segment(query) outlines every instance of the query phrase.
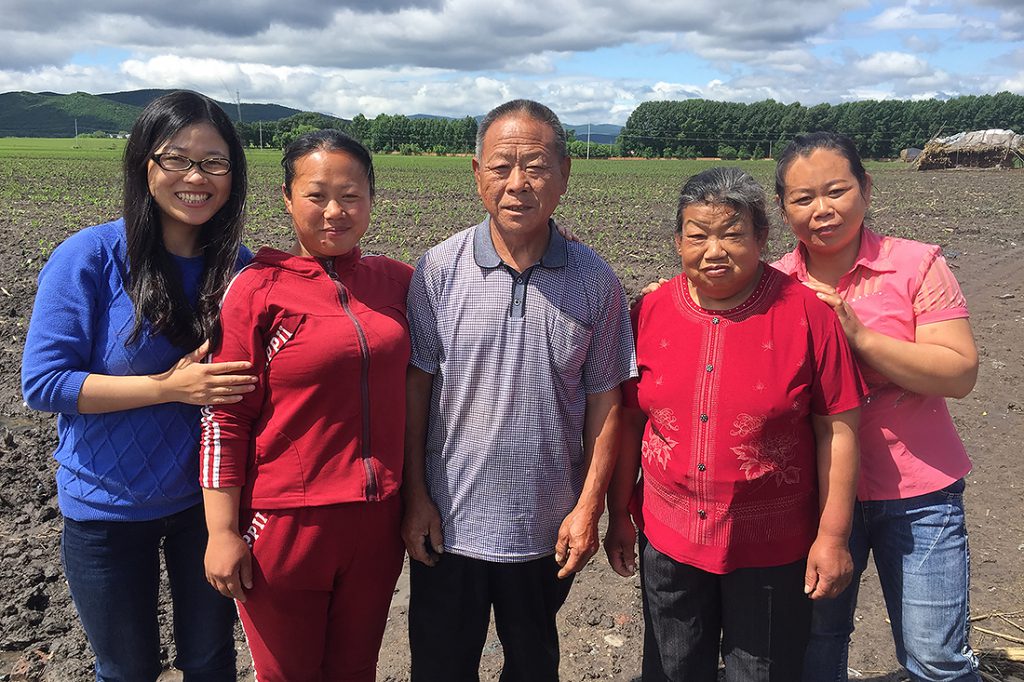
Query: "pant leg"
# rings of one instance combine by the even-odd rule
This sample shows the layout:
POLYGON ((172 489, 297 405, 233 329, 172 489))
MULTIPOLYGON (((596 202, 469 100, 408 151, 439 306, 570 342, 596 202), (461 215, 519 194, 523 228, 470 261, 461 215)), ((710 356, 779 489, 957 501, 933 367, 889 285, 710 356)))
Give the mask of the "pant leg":
POLYGON ((806 560, 775 567, 737 569, 721 577, 723 632, 722 650, 725 663, 727 682, 790 682, 801 679, 804 656, 810 632, 812 602, 803 592, 806 560))
POLYGON ((164 519, 164 555, 173 603, 174 635, 176 651, 174 666, 183 672, 185 682, 233 682, 236 678, 236 654, 234 644, 234 627, 236 611, 233 601, 219 594, 206 580, 204 566, 207 533, 202 504, 164 519))
POLYGON ((962 495, 964 484, 961 480, 940 491, 912 498, 884 502, 885 513, 874 519, 871 529, 875 559, 892 627, 898 659, 915 681, 930 682, 976 681, 980 679, 977 672, 977 660, 969 644, 969 553, 962 495))
POLYGON ((650 634, 649 640, 646 634, 643 658, 643 678, 645 682, 717 682, 721 618, 720 577, 674 560, 660 552, 644 538, 641 543, 642 547, 640 564, 643 586, 645 631, 650 634), (657 648, 652 651, 647 642, 655 644, 657 648))
POLYGON ((96 660, 96 678, 98 682, 143 682, 155 680, 161 672, 157 612, 158 606, 160 521, 135 522, 79 521, 64 519, 61 549, 62 561, 72 597, 96 660))
POLYGON ((496 628, 504 653, 504 665, 500 678, 501 682, 557 682, 560 657, 556 615, 568 596, 574 576, 560 579, 556 576, 560 568, 552 556, 520 563, 491 563, 489 567, 491 590, 496 628))
POLYGON ((410 604, 408 613, 412 682, 476 682, 479 678, 479 666, 490 618, 491 600, 486 562, 449 553, 440 556, 436 565, 431 567, 414 560, 410 564, 410 604))
MULTIPOLYGON (((256 675, 260 682, 320 682, 328 627, 328 615, 336 570, 334 558, 329 550, 333 541, 320 526, 308 522, 309 509, 262 511, 258 532, 250 535, 253 567, 253 585, 246 593, 246 602, 238 604, 239 614, 252 656, 256 675)), ((244 527, 255 515, 250 512, 243 515, 244 527)))
POLYGON ((815 600, 812 604, 812 614, 810 638, 804 660, 803 682, 845 682, 848 678, 848 665, 850 640, 855 626, 854 616, 858 597, 861 578, 866 569, 871 542, 865 518, 873 507, 873 502, 862 503, 857 501, 854 508, 853 522, 849 546, 854 566, 850 585, 841 593, 832 599, 815 600))
POLYGON ((344 538, 342 549, 342 564, 336 577, 328 613, 325 656, 323 663, 323 680, 333 682, 373 682, 380 650, 395 586, 402 568, 405 550, 400 533, 401 499, 396 495, 381 502, 354 503, 332 507, 331 523, 337 537, 344 538))

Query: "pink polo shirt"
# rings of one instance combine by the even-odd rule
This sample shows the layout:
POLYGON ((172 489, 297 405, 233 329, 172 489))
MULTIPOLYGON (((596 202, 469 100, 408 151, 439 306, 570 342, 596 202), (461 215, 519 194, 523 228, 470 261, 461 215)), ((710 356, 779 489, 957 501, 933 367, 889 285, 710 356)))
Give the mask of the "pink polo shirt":
MULTIPOLYGON (((936 491, 963 477, 971 469, 971 463, 952 421, 943 397, 922 395, 905 390, 869 367, 861 365, 870 393, 862 409, 860 430, 861 464, 858 498, 862 500, 903 499, 936 491)), ((852 307, 863 324, 873 330, 901 340, 915 341, 918 326, 969 316, 965 299, 938 246, 877 234, 864 226, 858 257, 851 270, 840 279, 837 289, 841 297, 852 307)), ((808 281, 805 247, 801 245, 772 265, 802 281, 808 281)))

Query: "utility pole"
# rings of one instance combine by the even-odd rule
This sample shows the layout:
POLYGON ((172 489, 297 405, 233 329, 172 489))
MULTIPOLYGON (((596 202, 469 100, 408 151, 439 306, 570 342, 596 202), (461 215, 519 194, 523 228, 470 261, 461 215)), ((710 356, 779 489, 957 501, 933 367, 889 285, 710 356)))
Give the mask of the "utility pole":
POLYGON ((238 121, 240 123, 242 122, 242 118, 239 92, 236 88, 236 102, 238 121))
POLYGON ((78 125, 77 118, 74 119, 75 129, 75 138, 77 138, 79 133, 78 132, 78 125))
POLYGON ((588 123, 587 140, 587 148, 586 157, 589 161, 590 148, 591 136, 591 125, 592 124, 588 123))

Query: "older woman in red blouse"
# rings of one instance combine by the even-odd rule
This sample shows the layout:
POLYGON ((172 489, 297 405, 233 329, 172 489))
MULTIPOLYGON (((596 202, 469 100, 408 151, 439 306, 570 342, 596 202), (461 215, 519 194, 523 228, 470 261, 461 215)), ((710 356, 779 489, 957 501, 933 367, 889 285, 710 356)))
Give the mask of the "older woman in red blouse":
POLYGON ((605 544, 612 567, 623 576, 633 575, 636 560, 634 519, 641 532, 641 575, 645 618, 644 679, 715 682, 721 645, 728 681, 762 682, 798 680, 809 631, 811 599, 835 596, 847 585, 853 567, 847 547, 857 477, 857 420, 864 387, 845 337, 832 312, 805 287, 761 261, 769 226, 763 189, 750 175, 736 168, 714 168, 692 177, 683 187, 678 206, 675 242, 684 272, 641 300, 633 310, 640 378, 626 388, 627 417, 618 467, 608 496, 609 529, 605 544))

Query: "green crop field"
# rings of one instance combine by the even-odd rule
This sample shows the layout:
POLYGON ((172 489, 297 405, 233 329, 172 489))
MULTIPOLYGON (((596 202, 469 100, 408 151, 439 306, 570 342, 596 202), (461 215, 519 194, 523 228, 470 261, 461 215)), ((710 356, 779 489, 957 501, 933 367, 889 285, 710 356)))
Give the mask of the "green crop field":
MULTIPOLYGON (((688 175, 722 162, 676 160, 574 160, 568 192, 555 215, 610 262, 631 292, 654 275, 678 272, 678 264, 670 242, 677 190, 688 175)), ((119 216, 121 196, 120 158, 125 140, 80 138, 76 139, 0 138, 0 220, 10 221, 32 231, 45 226, 36 253, 25 254, 38 265, 58 239, 82 227, 119 216)), ((376 157, 377 195, 371 229, 363 240, 364 250, 381 253, 412 263, 430 246, 484 218, 482 206, 476 194, 469 157, 402 156, 382 155, 376 157)), ((252 248, 265 244, 283 248, 290 242, 290 223, 280 197, 280 150, 248 150, 250 185, 246 242, 252 248)), ((726 162, 749 170, 770 192, 774 169, 773 161, 726 162)), ((768 253, 779 254, 793 243, 784 229, 774 229, 768 253)), ((873 164, 871 171, 885 177, 909 174, 904 164, 873 164)))

